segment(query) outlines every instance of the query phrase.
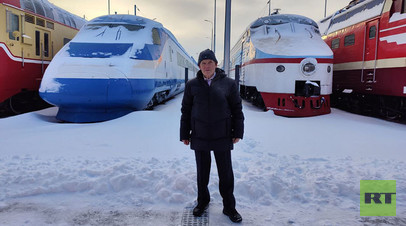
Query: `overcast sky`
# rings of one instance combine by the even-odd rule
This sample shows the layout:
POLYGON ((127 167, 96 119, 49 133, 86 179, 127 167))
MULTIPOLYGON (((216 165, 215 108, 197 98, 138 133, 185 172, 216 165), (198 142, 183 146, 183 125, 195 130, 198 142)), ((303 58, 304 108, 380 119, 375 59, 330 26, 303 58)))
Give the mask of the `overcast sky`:
MULTIPOLYGON (((156 20, 172 32, 188 53, 196 59, 199 52, 211 46, 211 34, 212 24, 203 20, 214 21, 214 0, 110 0, 111 9, 111 13, 117 12, 119 14, 134 14, 134 5, 136 4, 139 9, 137 15, 156 20)), ((268 15, 268 0, 232 0, 231 41, 231 49, 237 40, 250 23, 260 17, 268 15)), ((309 17, 317 22, 324 17, 324 6, 325 0, 271 0, 271 9, 279 8, 281 13, 292 14, 297 14, 309 17)), ((96 17, 108 14, 108 0, 48 0, 56 5, 82 17, 85 15, 88 20, 92 19, 96 17)), ((222 61, 224 50, 224 29, 225 7, 225 0, 217 0, 216 54, 219 61, 222 61)), ((347 5, 351 0, 327 0, 327 15, 331 14, 347 5)))

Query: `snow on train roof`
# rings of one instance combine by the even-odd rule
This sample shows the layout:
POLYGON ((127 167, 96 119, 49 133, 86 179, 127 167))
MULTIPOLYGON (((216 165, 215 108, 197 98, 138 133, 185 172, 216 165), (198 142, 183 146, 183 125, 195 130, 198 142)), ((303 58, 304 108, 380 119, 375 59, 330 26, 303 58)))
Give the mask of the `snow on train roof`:
MULTIPOLYGON (((191 59, 197 64, 196 62, 187 52, 180 44, 174 35, 160 23, 150 19, 138 16, 132 15, 121 14, 117 15, 116 14, 112 15, 107 15, 98 17, 88 22, 85 26, 100 25, 114 24, 121 25, 138 25, 144 27, 148 27, 150 31, 153 28, 160 28, 171 37, 181 50, 191 59)), ((143 32, 143 35, 139 32, 137 35, 137 44, 145 43, 152 44, 151 34, 143 32)), ((87 35, 83 34, 84 32, 79 33, 75 38, 75 41, 87 41, 85 36, 89 37, 92 36, 91 32, 86 31, 87 35)), ((129 36, 128 37, 127 41, 123 35, 122 42, 132 42, 134 41, 133 37, 129 36)), ((99 40, 89 38, 94 42, 104 42, 105 40, 99 40)), ((109 39, 113 39, 116 37, 114 36, 109 39)), ((140 48, 143 46, 135 46, 140 48)), ((112 32, 113 36, 116 33, 112 32)))
POLYGON ((350 2, 350 4, 342 9, 338 10, 337 12, 330 16, 320 21, 319 25, 321 33, 325 35, 355 24, 361 21, 364 21, 380 15, 382 13, 385 1, 386 0, 360 0, 357 2, 350 2))
POLYGON ((114 23, 121 24, 140 25, 150 27, 154 27, 161 28, 163 27, 161 23, 142 17, 138 16, 122 14, 116 15, 118 14, 113 14, 115 15, 107 15, 98 17, 88 22, 90 23, 87 24, 106 23, 112 24, 114 23))
POLYGON ((75 42, 81 42, 86 43, 90 42, 95 43, 133 43, 135 48, 142 48, 146 44, 152 44, 153 42, 151 32, 152 28, 163 28, 162 24, 149 19, 133 15, 120 15, 115 14, 113 15, 107 15, 98 17, 86 23, 73 40, 75 42))
POLYGON ((35 13, 51 19, 66 25, 72 27, 79 29, 86 23, 86 20, 69 12, 54 5, 46 0, 20 0, 21 8, 35 13))
POLYGON ((273 57, 290 58, 307 57, 328 58, 332 58, 333 54, 331 50, 321 38, 316 22, 304 16, 288 14, 278 14, 260 18, 250 25, 250 29, 251 41, 257 49, 256 54, 257 59, 273 57))
POLYGON ((318 28, 318 26, 316 22, 309 18, 303 16, 291 14, 274 14, 276 15, 272 15, 260 18, 255 21, 251 24, 250 28, 256 28, 265 25, 277 25, 287 23, 294 23, 305 24, 313 26, 317 28, 318 28))

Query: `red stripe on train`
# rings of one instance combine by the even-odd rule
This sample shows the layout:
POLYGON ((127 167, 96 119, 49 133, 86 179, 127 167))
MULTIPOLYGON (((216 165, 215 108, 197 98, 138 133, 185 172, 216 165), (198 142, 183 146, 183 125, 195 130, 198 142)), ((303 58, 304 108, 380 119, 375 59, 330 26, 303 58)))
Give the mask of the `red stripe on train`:
MULTIPOLYGON (((252 64, 269 63, 298 63, 302 62, 305 58, 265 58, 263 59, 255 59, 251 60, 244 64, 242 65, 244 66, 252 64)), ((317 62, 320 63, 326 63, 333 64, 333 59, 323 58, 316 58, 317 62)))

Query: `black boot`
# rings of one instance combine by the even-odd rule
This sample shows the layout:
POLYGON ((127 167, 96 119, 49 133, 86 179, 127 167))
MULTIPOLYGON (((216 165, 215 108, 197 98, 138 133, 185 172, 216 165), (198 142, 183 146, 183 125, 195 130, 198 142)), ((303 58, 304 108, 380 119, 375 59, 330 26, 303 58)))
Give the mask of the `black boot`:
POLYGON ((206 204, 198 204, 193 210, 193 215, 197 217, 203 216, 202 215, 206 209, 207 209, 209 204, 208 203, 206 204))
POLYGON ((242 221, 242 217, 241 216, 235 209, 231 210, 223 209, 223 214, 227 215, 232 222, 237 223, 242 221))

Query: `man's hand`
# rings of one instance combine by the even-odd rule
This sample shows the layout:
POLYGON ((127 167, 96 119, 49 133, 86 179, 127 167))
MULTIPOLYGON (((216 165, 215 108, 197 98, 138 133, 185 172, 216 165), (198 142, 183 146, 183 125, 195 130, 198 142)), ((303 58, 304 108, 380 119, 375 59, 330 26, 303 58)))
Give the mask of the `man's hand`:
POLYGON ((185 145, 189 145, 190 141, 189 143, 189 140, 182 140, 182 141, 185 145))
POLYGON ((240 140, 240 138, 233 138, 233 144, 235 144, 239 142, 240 140))

